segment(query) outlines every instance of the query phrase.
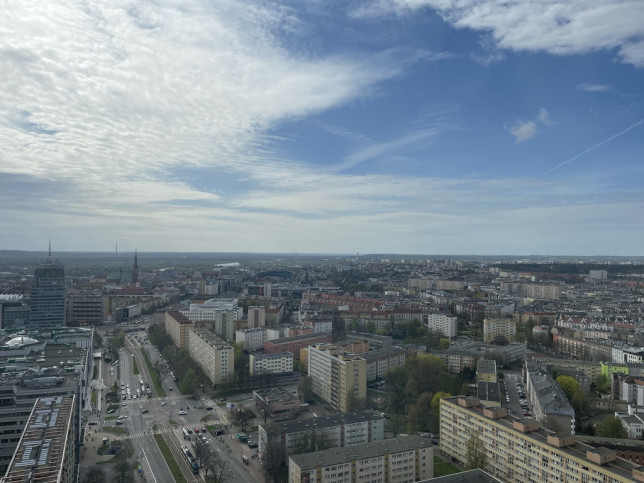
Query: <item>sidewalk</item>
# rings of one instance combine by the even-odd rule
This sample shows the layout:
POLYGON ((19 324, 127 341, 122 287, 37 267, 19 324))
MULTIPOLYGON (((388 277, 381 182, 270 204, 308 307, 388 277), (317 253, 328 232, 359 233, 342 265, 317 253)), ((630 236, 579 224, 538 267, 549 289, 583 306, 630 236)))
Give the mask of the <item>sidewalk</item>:
POLYGON ((79 459, 81 467, 90 467, 94 466, 98 463, 110 460, 114 455, 98 455, 97 450, 103 445, 102 441, 103 437, 109 437, 111 442, 115 440, 116 435, 104 432, 92 432, 86 434, 84 445, 81 447, 80 452, 79 459))

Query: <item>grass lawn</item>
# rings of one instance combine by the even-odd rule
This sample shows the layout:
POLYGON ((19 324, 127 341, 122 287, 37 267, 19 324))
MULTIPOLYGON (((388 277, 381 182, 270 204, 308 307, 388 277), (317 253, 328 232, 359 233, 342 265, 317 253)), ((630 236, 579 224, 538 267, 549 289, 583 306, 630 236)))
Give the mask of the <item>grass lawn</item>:
POLYGON ((443 460, 438 456, 434 456, 434 477, 444 476, 449 475, 456 473, 461 472, 461 470, 449 463, 443 460))
POLYGON ((182 483, 187 483, 187 481, 181 472, 178 464, 162 436, 155 433, 154 437, 173 476, 175 482, 182 483))
POLYGON ((152 365, 145 350, 141 350, 147 367, 152 379, 152 382, 159 397, 166 397, 166 394, 158 378, 158 373, 154 370, 152 365))
POLYGON ((107 416, 103 419, 106 420, 113 420, 117 419, 118 416, 114 415, 109 415, 111 416, 107 416))
POLYGON ((91 399, 92 404, 95 406, 97 405, 97 394, 95 390, 92 390, 91 399))
POLYGON ((132 359, 133 365, 133 374, 136 375, 140 374, 136 360, 137 359, 133 357, 132 359))
POLYGON ((102 429, 105 432, 109 432, 115 434, 126 434, 126 429, 118 426, 107 426, 102 429))

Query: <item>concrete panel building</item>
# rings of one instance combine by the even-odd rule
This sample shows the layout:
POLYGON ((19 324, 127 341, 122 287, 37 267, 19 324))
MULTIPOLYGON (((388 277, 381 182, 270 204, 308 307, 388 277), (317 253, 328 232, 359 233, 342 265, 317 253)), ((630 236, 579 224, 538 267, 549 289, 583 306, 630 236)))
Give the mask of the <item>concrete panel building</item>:
POLYGON ((266 325, 265 318, 265 308, 262 306, 249 306, 248 309, 248 329, 263 327, 266 325))
POLYGON ((179 348, 184 348, 188 347, 188 343, 189 329, 194 326, 194 323, 181 313, 177 311, 168 311, 165 315, 165 331, 170 336, 174 343, 179 348))
POLYGON ((251 376, 265 374, 281 374, 293 372, 293 354, 288 352, 284 353, 262 354, 250 354, 249 371, 251 376))
MULTIPOLYGON (((264 353, 272 353, 289 352, 293 354, 296 359, 299 358, 300 350, 311 345, 319 343, 330 343, 332 340, 332 334, 328 333, 322 333, 318 334, 313 334, 282 338, 273 340, 267 340, 264 345, 264 353)), ((270 330, 266 332, 269 334, 270 330)))
POLYGON ((394 346, 361 353, 359 356, 367 362, 367 381, 372 381, 382 377, 392 368, 404 365, 407 355, 407 351, 402 347, 398 346, 394 346))
POLYGON ((563 483, 596 482, 624 483, 635 481, 644 481, 644 472, 641 466, 617 457, 616 451, 603 447, 594 447, 581 441, 569 434, 559 434, 545 430, 534 420, 509 417, 505 408, 489 408, 482 406, 477 398, 467 397, 450 397, 441 400, 440 417, 440 448, 443 453, 463 464, 467 464, 468 444, 474 434, 479 438, 478 449, 486 455, 486 471, 502 481, 516 483, 541 482, 559 482, 563 483))
POLYGON ((258 328, 237 330, 235 336, 235 340, 238 344, 242 344, 245 350, 254 351, 262 349, 267 339, 267 330, 262 327, 258 328))
POLYGON ((217 384, 228 381, 232 376, 234 372, 234 349, 210 330, 200 327, 190 326, 188 341, 188 348, 192 359, 202 368, 204 372, 213 384, 217 384))
POLYGON ((327 344, 318 344, 309 348, 309 356, 308 373, 311 378, 311 388, 313 393, 328 403, 331 408, 343 412, 349 412, 366 399, 367 364, 366 360, 355 354, 345 352, 344 347, 327 344))
POLYGON ((401 436, 396 438, 383 441, 378 441, 345 448, 336 448, 305 454, 293 455, 289 457, 289 483, 300 483, 304 481, 311 483, 359 483, 364 482, 375 483, 386 482, 409 483, 433 477, 433 448, 428 440, 419 436, 401 436))
POLYGON ((300 399, 290 392, 281 388, 271 388, 269 389, 259 389, 253 391, 253 398, 257 408, 262 412, 258 413, 262 415, 265 411, 266 416, 274 421, 282 421, 294 419, 300 411, 300 399))
POLYGON ((457 336, 457 317, 444 314, 433 313, 424 315, 427 320, 427 326, 429 331, 439 332, 448 338, 453 338, 457 336))
POLYGON ((513 342, 516 337, 516 321, 513 319, 486 319, 484 321, 483 328, 484 342, 493 342, 496 336, 504 336, 509 342, 513 342))

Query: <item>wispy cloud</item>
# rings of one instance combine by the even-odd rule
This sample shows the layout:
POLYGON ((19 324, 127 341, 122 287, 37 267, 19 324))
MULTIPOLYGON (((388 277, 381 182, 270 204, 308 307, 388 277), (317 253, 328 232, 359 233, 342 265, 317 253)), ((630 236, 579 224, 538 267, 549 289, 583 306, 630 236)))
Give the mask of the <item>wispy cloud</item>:
POLYGON ((619 60, 644 69, 644 44, 641 20, 644 16, 644 2, 628 0, 615 0, 608 2, 604 0, 533 0, 528 2, 499 0, 491 0, 484 2, 477 0, 380 0, 370 3, 368 7, 361 6, 354 9, 354 16, 408 15, 422 9, 433 8, 448 22, 458 28, 467 28, 489 34, 497 48, 519 51, 546 52, 557 55, 581 54, 593 51, 617 49, 619 60))
POLYGON ((625 129, 609 137, 590 147, 576 155, 566 160, 547 171, 552 172, 580 158, 585 155, 602 146, 622 136, 640 125, 644 123, 644 119, 642 119, 632 124, 625 129))
POLYGON ((591 92, 606 92, 612 89, 612 86, 605 84, 596 84, 582 83, 577 86, 578 89, 582 91, 591 92))

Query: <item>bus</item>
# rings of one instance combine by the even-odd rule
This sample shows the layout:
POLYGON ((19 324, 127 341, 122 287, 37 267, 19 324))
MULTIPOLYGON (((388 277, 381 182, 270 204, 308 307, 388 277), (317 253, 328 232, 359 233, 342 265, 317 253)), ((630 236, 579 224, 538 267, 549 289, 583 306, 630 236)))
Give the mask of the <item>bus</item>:
POLYGON ((185 445, 181 445, 181 449, 184 456, 188 465, 194 474, 198 474, 199 472, 199 466, 195 459, 189 450, 185 445))
POLYGON ((189 440, 190 438, 190 434, 186 428, 183 428, 182 433, 183 431, 184 440, 187 439, 189 440))

